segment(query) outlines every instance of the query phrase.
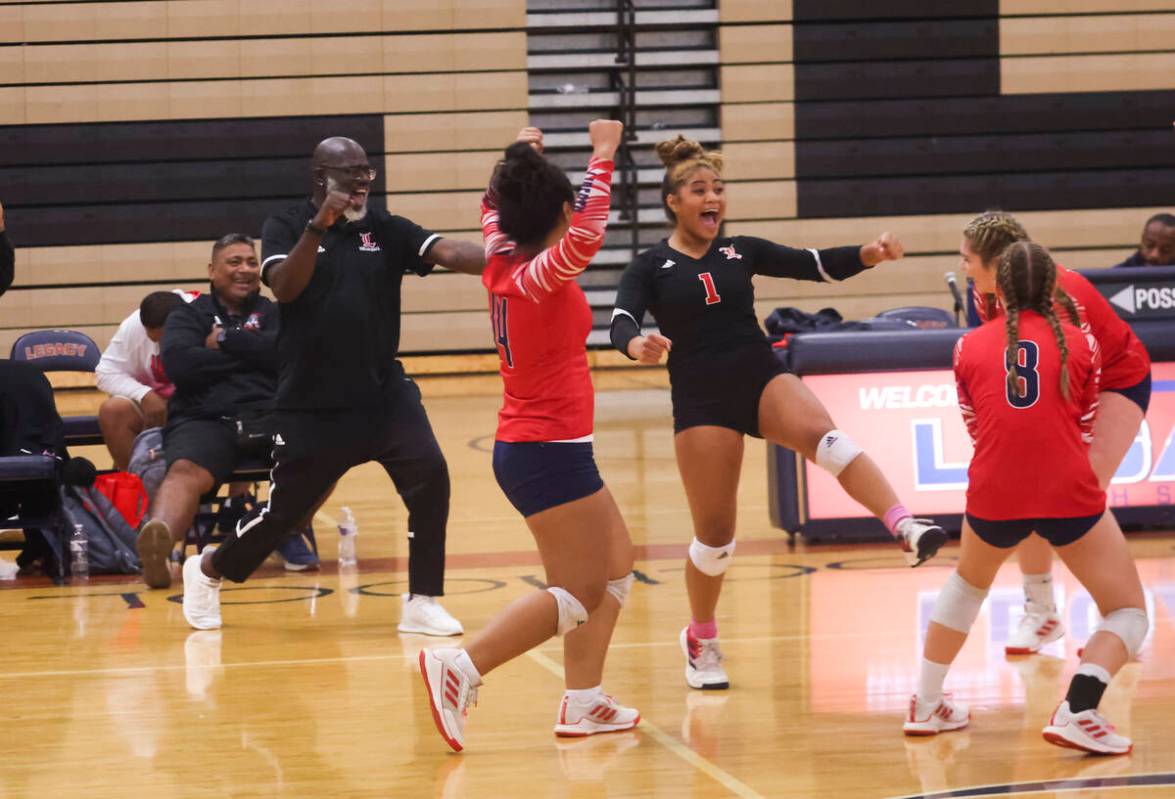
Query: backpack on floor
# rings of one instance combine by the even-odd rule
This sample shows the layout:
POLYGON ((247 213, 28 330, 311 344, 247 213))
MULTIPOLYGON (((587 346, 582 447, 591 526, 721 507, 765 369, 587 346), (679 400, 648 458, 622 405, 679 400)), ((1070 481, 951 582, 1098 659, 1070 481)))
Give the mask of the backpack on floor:
POLYGON ((68 555, 68 538, 74 533, 75 525, 80 524, 87 541, 89 568, 91 574, 113 573, 120 574, 135 574, 140 572, 141 567, 136 548, 136 535, 121 513, 104 494, 92 487, 63 486, 61 490, 62 502, 66 520, 66 528, 63 532, 66 538, 61 555, 68 555))

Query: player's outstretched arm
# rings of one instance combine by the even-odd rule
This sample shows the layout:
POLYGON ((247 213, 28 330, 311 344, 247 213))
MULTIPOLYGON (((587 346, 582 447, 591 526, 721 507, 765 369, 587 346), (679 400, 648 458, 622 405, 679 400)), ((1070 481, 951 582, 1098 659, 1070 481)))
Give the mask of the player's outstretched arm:
POLYGON ((434 243, 424 258, 426 263, 444 266, 452 271, 481 276, 485 266, 485 253, 482 247, 469 242, 442 238, 434 243))

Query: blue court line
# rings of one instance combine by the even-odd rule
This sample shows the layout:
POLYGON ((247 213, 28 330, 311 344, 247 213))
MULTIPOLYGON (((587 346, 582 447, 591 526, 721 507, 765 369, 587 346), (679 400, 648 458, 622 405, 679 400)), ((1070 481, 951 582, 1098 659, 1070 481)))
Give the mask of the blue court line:
POLYGON ((1152 391, 1157 392, 1175 392, 1175 380, 1160 380, 1152 382, 1152 391))
POLYGON ((986 797, 1035 792, 1071 791, 1095 788, 1146 787, 1175 785, 1175 773, 1132 775, 1092 778, 1076 778, 965 788, 927 794, 917 794, 894 798, 896 799, 960 799, 966 797, 986 797))

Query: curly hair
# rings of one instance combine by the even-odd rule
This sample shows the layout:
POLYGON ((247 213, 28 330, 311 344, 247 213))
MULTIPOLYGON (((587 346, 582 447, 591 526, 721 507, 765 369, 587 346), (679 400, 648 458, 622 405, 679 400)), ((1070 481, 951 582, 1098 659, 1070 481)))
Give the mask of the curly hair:
POLYGON ((521 248, 529 248, 542 243, 556 226, 563 214, 564 203, 574 204, 575 196, 571 183, 562 169, 549 161, 525 142, 515 142, 506 149, 502 160, 498 162, 490 181, 488 193, 491 204, 498 208, 500 229, 521 248))
POLYGON ((664 210, 669 221, 676 224, 676 216, 670 208, 667 199, 671 195, 675 194, 694 172, 700 168, 708 168, 720 176, 723 168, 723 154, 718 150, 706 150, 698 141, 687 139, 679 134, 675 139, 662 141, 656 145, 655 150, 666 170, 661 187, 661 195, 664 210))

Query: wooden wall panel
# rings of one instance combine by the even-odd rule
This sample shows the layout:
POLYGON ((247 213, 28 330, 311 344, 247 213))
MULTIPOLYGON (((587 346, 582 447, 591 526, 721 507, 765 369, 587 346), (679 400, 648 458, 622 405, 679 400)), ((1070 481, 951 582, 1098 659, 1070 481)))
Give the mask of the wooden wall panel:
POLYGON ((459 230, 480 231, 480 203, 485 188, 475 191, 439 193, 394 193, 388 196, 388 207, 391 212, 407 217, 423 227, 433 230, 459 230))
POLYGON ((720 85, 723 103, 762 102, 790 101, 794 99, 795 90, 794 67, 790 64, 777 64, 743 65, 721 66, 720 71, 720 85))
POLYGON ((385 160, 387 173, 391 189, 395 192, 451 191, 456 189, 475 190, 482 189, 486 186, 494 166, 501 154, 502 148, 491 151, 466 151, 427 153, 389 154, 385 160))
POLYGON ((1175 52, 1161 53, 1133 53, 1106 55, 1007 58, 1001 60, 1001 84, 1004 94, 1019 94, 1053 92, 1112 92, 1175 89, 1175 52))
POLYGON ((1003 19, 1000 26, 1000 52, 1002 56, 1050 54, 1110 52, 1115 53, 1169 50, 1175 48, 1175 13, 1161 14, 1105 15, 1082 17, 1036 17, 1003 19))
POLYGON ((796 183, 792 181, 771 181, 766 180, 750 182, 727 182, 728 196, 727 215, 729 219, 736 220, 771 219, 794 217, 797 213, 796 183))
POLYGON ((1172 10, 1170 0, 1000 0, 999 9, 1001 16, 1008 16, 1038 14, 1101 14, 1172 10))
POLYGON ((527 110, 520 109, 504 111, 436 113, 424 115, 390 115, 385 118, 385 138, 388 152, 402 153, 419 152, 445 152, 484 149, 491 145, 504 147, 515 138, 519 130, 528 124, 527 110))
POLYGON ((795 107, 793 103, 755 103, 741 104, 724 101, 721 111, 723 138, 724 142, 749 142, 791 140, 795 138, 795 107))
POLYGON ((722 146, 724 158, 723 176, 730 181, 751 180, 790 179, 795 178, 795 147, 792 141, 767 141, 765 142, 727 143, 722 146))
POLYGON ((792 62, 793 32, 792 25, 727 26, 720 28, 719 39, 719 52, 721 64, 765 63, 770 62, 792 62))
POLYGON ((721 24, 759 22, 785 22, 792 19, 793 0, 721 0, 718 4, 721 24))

